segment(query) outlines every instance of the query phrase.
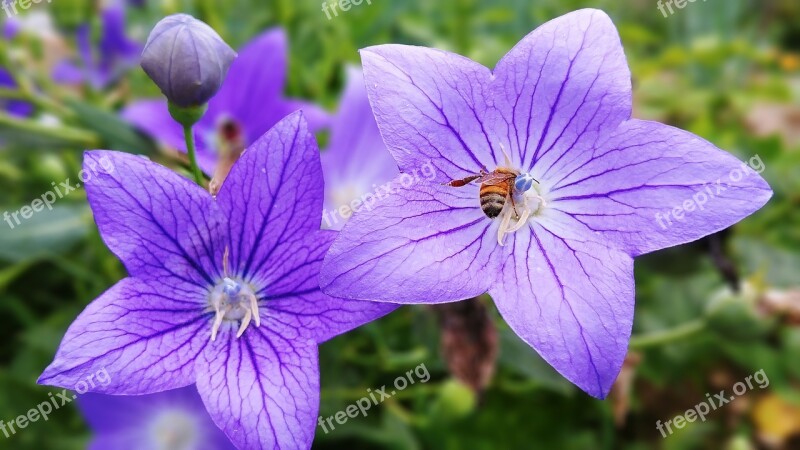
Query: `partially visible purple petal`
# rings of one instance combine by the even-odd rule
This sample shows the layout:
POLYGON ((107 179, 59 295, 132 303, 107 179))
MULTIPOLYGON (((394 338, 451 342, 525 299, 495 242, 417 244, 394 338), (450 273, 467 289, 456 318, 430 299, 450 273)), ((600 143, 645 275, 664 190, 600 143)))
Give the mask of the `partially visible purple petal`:
MULTIPOLYGON (((361 201, 362 196, 375 193, 377 187, 395 178, 398 174, 397 165, 384 144, 370 107, 361 70, 350 66, 347 71, 347 84, 341 99, 340 108, 331 127, 331 142, 329 148, 321 154, 325 185, 325 210, 340 216, 336 211, 344 205, 351 209, 354 201, 361 201)), ((333 229, 341 229, 345 221, 344 216, 334 221, 325 217, 326 225, 333 229)))
POLYGON ((285 118, 248 148, 233 167, 217 195, 217 201, 227 221, 229 227, 231 272, 246 279, 270 268, 268 263, 274 261, 278 251, 300 242, 307 234, 318 231, 320 226, 323 195, 322 177, 318 149, 314 137, 310 133, 301 112, 297 112, 285 118))
POLYGON ((599 10, 585 9, 562 16, 541 26, 520 41, 497 65, 491 93, 501 117, 493 129, 507 140, 513 162, 526 171, 533 169, 532 175, 539 179, 579 167, 589 159, 588 153, 598 141, 604 139, 621 123, 631 116, 631 77, 619 36, 614 25, 605 13, 599 10))
POLYGON ((348 300, 332 297, 322 293, 319 287, 319 272, 324 256, 337 234, 331 231, 318 231, 308 235, 301 243, 279 249, 267 269, 259 276, 265 288, 260 295, 263 305, 264 322, 277 315, 280 323, 302 331, 304 335, 320 343, 379 318, 397 309, 399 305, 365 301, 348 300))
POLYGON ((503 161, 497 140, 486 127, 488 112, 492 101, 489 84, 492 75, 488 69, 462 56, 439 50, 399 45, 382 45, 361 50, 366 85, 374 114, 386 144, 399 166, 401 172, 410 172, 430 162, 437 170, 436 181, 445 182, 477 173, 484 168, 493 168, 503 161))
POLYGON ((592 159, 581 167, 547 182, 551 184, 549 196, 552 208, 565 214, 559 219, 608 245, 621 249, 634 256, 692 241, 730 226, 762 207, 772 195, 770 187, 751 167, 693 134, 654 122, 632 120, 621 125, 611 138, 592 152, 592 159))
POLYGON ((221 214, 216 203, 209 194, 197 185, 167 168, 141 157, 119 152, 103 151, 86 152, 84 163, 85 172, 91 174, 86 183, 88 197, 100 234, 110 250, 118 256, 132 276, 158 280, 175 279, 203 286, 211 286, 222 272, 223 241, 226 237, 221 214))
POLYGON ((497 267, 497 260, 494 253, 497 246, 497 223, 486 218, 478 204, 477 187, 460 189, 438 185, 416 185, 409 189, 401 189, 377 201, 370 209, 364 207, 349 220, 333 244, 324 261, 320 281, 324 292, 333 296, 398 303, 439 303, 460 300, 480 295, 488 290, 497 267))
POLYGON ((213 420, 239 449, 279 448, 310 449, 314 436, 319 405, 320 384, 316 342, 285 338, 263 324, 258 328, 252 327, 240 338, 236 338, 234 329, 228 328, 206 349, 199 361, 197 387, 213 420))
POLYGON ((497 282, 489 291, 503 317, 514 331, 560 373, 592 396, 603 398, 607 395, 619 372, 626 354, 633 320, 634 298, 633 260, 629 255, 586 240, 546 220, 530 227, 530 232, 517 232, 507 247, 497 282))
POLYGON ((121 114, 123 119, 131 123, 158 141, 162 142, 170 147, 186 153, 185 143, 181 126, 173 119, 169 113, 166 100, 156 99, 150 100, 141 100, 133 102, 124 109, 121 114))
POLYGON ((56 83, 70 85, 82 83, 86 78, 86 74, 83 69, 75 65, 72 61, 67 60, 63 60, 55 64, 52 74, 53 78, 56 83))
POLYGON ((208 314, 202 314, 207 292, 194 285, 173 280, 168 284, 157 281, 148 282, 134 278, 125 278, 89 305, 70 327, 64 337, 54 360, 39 378, 39 383, 78 390, 88 377, 106 372, 110 381, 102 384, 97 378, 88 391, 107 394, 140 395, 187 386, 195 382, 195 360, 203 350, 209 340, 212 317, 208 314))
MULTIPOLYGON (((4 100, 0 100, 0 108, 12 115, 20 117, 26 117, 31 115, 33 111, 33 106, 29 103, 17 100, 12 100, 8 101, 4 100)), ((2 68, 0 68, 0 86, 10 88, 17 88, 13 78, 9 72, 2 68)))
POLYGON ((168 441, 179 448, 190 448, 194 450, 234 450, 235 448, 223 433, 213 422, 208 414, 195 385, 154 394, 135 396, 117 396, 87 393, 78 397, 78 406, 92 429, 94 437, 89 449, 104 450, 136 450, 162 448, 168 441))
MULTIPOLYGON (((168 109, 166 100, 153 99, 135 101, 128 105, 121 113, 122 118, 141 130, 163 145, 183 153, 187 152, 182 128, 171 116, 168 109)), ((198 164, 205 174, 212 175, 216 166, 217 155, 207 142, 213 141, 215 129, 203 125, 203 121, 193 127, 196 144, 198 164)))
POLYGON ((231 114, 246 127, 265 127, 262 129, 254 129, 252 139, 258 138, 272 126, 274 122, 266 124, 260 117, 266 112, 265 107, 280 99, 284 88, 287 69, 287 41, 285 33, 281 28, 267 30, 256 37, 239 50, 238 56, 231 65, 223 85, 214 97, 209 101, 208 116, 212 118, 225 113, 231 114))
POLYGON ((299 100, 290 98, 280 100, 275 106, 275 112, 281 116, 276 118, 276 122, 284 117, 289 115, 297 111, 302 111, 305 118, 308 124, 309 130, 313 133, 329 127, 331 122, 331 115, 325 110, 316 104, 303 100, 299 100))

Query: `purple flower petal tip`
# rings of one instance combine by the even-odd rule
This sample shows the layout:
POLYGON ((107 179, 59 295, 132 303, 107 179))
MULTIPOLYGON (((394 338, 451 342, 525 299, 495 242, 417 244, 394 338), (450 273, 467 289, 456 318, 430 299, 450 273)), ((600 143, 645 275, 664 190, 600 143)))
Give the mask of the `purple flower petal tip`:
POLYGON ((742 162, 697 136, 661 124, 631 119, 631 75, 618 33, 609 17, 602 10, 578 10, 546 23, 526 36, 491 70, 464 57, 440 50, 398 45, 381 45, 361 50, 367 93, 381 133, 403 176, 418 173, 423 166, 433 167, 433 177, 393 186, 392 191, 348 220, 326 256, 319 276, 324 293, 348 298, 406 303, 437 303, 466 299, 489 291, 510 327, 568 379, 596 398, 606 397, 623 363, 630 336, 634 305, 633 256, 692 241, 735 224, 764 205, 772 192, 759 173, 764 168, 758 157, 742 162))

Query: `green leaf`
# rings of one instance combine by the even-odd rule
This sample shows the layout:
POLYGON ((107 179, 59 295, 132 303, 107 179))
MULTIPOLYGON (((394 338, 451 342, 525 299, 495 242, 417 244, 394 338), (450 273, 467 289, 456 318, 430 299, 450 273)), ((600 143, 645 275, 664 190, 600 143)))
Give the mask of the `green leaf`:
MULTIPOLYGON (((63 252, 88 235, 91 229, 91 214, 87 205, 55 205, 52 210, 45 209, 35 213, 28 219, 24 221, 20 215, 21 224, 15 224, 14 229, 5 229, 0 236, 0 260, 15 262, 25 261, 63 252)), ((10 228, 7 222, 3 222, 2 227, 10 228)), ((10 214, 15 213, 9 208, 4 208, 10 214)), ((13 222, 13 218, 8 218, 13 222)))

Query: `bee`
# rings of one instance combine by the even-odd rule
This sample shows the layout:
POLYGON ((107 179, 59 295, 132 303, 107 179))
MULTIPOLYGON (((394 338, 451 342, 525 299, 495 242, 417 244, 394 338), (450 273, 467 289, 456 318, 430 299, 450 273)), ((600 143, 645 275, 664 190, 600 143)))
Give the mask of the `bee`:
POLYGON ((481 208, 484 213, 488 218, 492 219, 500 215, 504 208, 507 202, 511 201, 512 207, 516 210, 514 199, 515 180, 521 175, 517 172, 507 168, 500 167, 491 172, 483 170, 478 174, 473 175, 460 179, 451 181, 445 184, 452 187, 462 187, 475 181, 480 184, 479 196, 481 208))

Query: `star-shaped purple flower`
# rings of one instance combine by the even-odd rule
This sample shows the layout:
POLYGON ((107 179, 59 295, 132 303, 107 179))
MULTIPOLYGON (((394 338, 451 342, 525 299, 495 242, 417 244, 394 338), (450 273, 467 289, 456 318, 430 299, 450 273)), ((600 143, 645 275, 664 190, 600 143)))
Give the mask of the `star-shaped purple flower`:
MULTIPOLYGON (((208 109, 203 117, 194 127, 197 143, 197 156, 200 167, 206 174, 213 174, 218 157, 232 141, 241 141, 245 147, 251 145, 255 140, 288 114, 302 109, 308 119, 311 130, 316 131, 326 126, 329 119, 327 113, 315 105, 297 100, 284 98, 283 93, 288 60, 286 35, 282 29, 272 29, 266 31, 244 46, 232 64, 221 88, 208 104, 208 109)), ((121 113, 124 118, 161 142, 184 153, 186 149, 182 129, 169 114, 166 100, 142 100, 131 104, 121 113)))
POLYGON ((335 296, 402 303, 443 303, 475 297, 488 291, 511 328, 564 376, 593 396, 606 397, 622 365, 631 332, 634 306, 633 257, 693 240, 728 227, 760 208, 772 196, 769 186, 751 168, 697 136, 662 124, 631 119, 631 76, 617 31, 605 12, 583 9, 545 24, 523 39, 491 70, 459 55, 433 49, 394 45, 375 46, 361 51, 367 87, 381 133, 403 173, 430 161, 438 170, 434 182, 399 190, 368 211, 362 210, 349 220, 327 255, 320 275, 323 291, 335 296))
POLYGON ((92 42, 91 24, 87 23, 80 25, 77 30, 76 39, 78 48, 79 64, 69 60, 63 60, 56 65, 53 72, 53 76, 56 82, 64 84, 76 84, 87 82, 95 89, 102 89, 118 79, 123 73, 137 64, 139 60, 141 49, 141 45, 127 37, 125 30, 125 14, 124 5, 112 4, 101 11, 101 20, 102 30, 97 47, 92 42))
POLYGON ((239 448, 308 448, 313 439, 319 400, 317 344, 394 310, 394 305, 336 299, 319 292, 318 273, 323 257, 336 233, 320 230, 323 188, 318 149, 300 111, 287 117, 249 147, 233 167, 216 198, 175 172, 140 157, 117 152, 91 151, 84 156, 87 167, 106 157, 115 168, 86 182, 87 194, 101 235, 109 248, 122 260, 130 274, 89 305, 68 330, 54 360, 38 382, 73 389, 85 375, 105 368, 113 381, 93 391, 106 394, 143 395, 195 384, 213 420, 239 448))
POLYGON ((325 197, 323 219, 323 226, 331 229, 340 230, 353 211, 357 211, 375 201, 382 185, 390 181, 398 175, 397 166, 384 144, 368 101, 363 75, 360 69, 353 67, 347 67, 347 81, 342 97, 339 109, 331 124, 329 148, 321 154, 323 171, 325 179, 325 197))
POLYGON ((194 386, 190 386, 161 393, 139 396, 116 396, 97 394, 84 394, 79 397, 78 405, 94 434, 88 450, 190 449, 195 450, 231 450, 236 449, 224 434, 215 425, 207 413, 202 400, 194 386))

